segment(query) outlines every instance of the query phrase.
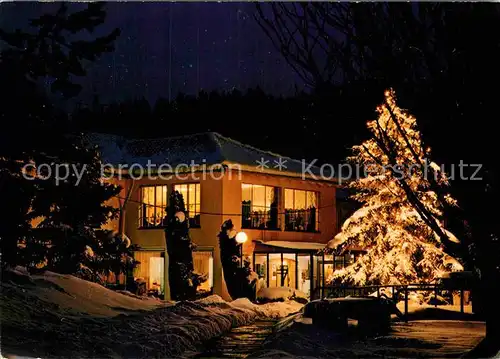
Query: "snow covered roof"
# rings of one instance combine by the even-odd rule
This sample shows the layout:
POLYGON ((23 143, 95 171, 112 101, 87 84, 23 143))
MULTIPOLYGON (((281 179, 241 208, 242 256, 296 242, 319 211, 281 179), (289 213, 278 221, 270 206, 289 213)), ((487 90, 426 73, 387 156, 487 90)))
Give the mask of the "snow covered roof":
POLYGON ((304 167, 308 168, 316 176, 320 176, 320 168, 316 166, 309 167, 310 162, 294 159, 247 145, 222 135, 216 132, 206 132, 189 135, 163 138, 137 139, 128 139, 121 136, 98 133, 89 133, 85 136, 91 143, 97 145, 104 163, 116 166, 126 164, 130 166, 135 163, 144 167, 148 164, 148 160, 154 165, 153 170, 163 164, 167 164, 174 168, 181 164, 200 166, 223 165, 239 164, 243 170, 254 171, 284 175, 302 175, 304 167), (281 160, 284 166, 281 171, 274 166, 281 160), (258 167, 264 160, 268 167, 262 170, 262 166, 258 167))
POLYGON ((279 252, 298 252, 302 251, 309 252, 316 252, 323 249, 326 245, 323 243, 312 242, 294 241, 266 241, 254 240, 256 243, 255 252, 263 251, 272 250, 279 252))
POLYGON ((319 250, 325 248, 325 243, 307 242, 285 241, 268 241, 264 243, 267 245, 284 248, 298 249, 319 250))

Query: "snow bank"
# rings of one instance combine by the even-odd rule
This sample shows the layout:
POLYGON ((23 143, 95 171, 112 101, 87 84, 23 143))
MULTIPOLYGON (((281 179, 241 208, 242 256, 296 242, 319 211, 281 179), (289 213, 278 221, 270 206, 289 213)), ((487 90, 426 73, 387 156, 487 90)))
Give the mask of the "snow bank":
POLYGON ((16 281, 5 281, 1 283, 0 301, 2 336, 2 354, 31 357, 67 358, 72 357, 177 357, 207 340, 220 335, 234 327, 250 324, 260 317, 280 318, 300 310, 301 305, 293 301, 256 305, 244 298, 228 303, 216 294, 197 301, 172 303, 151 299, 139 299, 129 293, 114 292, 99 285, 70 276, 51 273, 31 277, 18 271, 16 281), (19 278, 26 282, 20 283, 19 278))
POLYGON ((259 241, 262 243, 266 245, 283 248, 292 249, 318 250, 322 250, 325 246, 325 243, 309 242, 286 241, 259 241))
POLYGON ((258 300, 259 299, 276 300, 285 300, 290 298, 294 293, 294 289, 287 287, 270 287, 268 288, 264 288, 259 291, 257 295, 258 300))
MULTIPOLYGON (((428 301, 424 296, 422 293, 414 292, 416 291, 412 291, 408 293, 408 299, 410 303, 414 303, 415 304, 420 305, 427 301, 428 301)), ((384 295, 391 300, 393 295, 392 292, 393 291, 388 288, 380 288, 380 295, 382 296, 384 295)), ((379 297, 377 291, 375 291, 371 293, 370 292, 369 296, 375 297, 379 297)), ((399 298, 402 298, 401 294, 399 298)))
POLYGON ((171 303, 148 297, 140 297, 128 292, 118 292, 110 290, 96 283, 89 282, 71 275, 65 275, 47 271, 42 274, 30 276, 23 268, 18 267, 11 272, 15 277, 9 276, 16 282, 10 284, 30 283, 22 287, 27 295, 35 296, 42 300, 55 304, 62 309, 86 314, 94 316, 113 316, 128 313, 132 311, 138 311, 149 310, 166 305, 171 305, 171 303))
POLYGON ((254 304, 247 298, 239 298, 231 302, 227 302, 218 295, 211 295, 211 296, 198 300, 197 303, 208 306, 216 306, 222 308, 232 308, 252 311, 258 318, 265 318, 278 319, 283 318, 299 311, 302 309, 303 305, 293 300, 288 300, 280 302, 275 302, 263 304, 254 304))
POLYGON ((267 288, 263 288, 257 292, 257 300, 261 302, 282 301, 292 300, 296 300, 302 303, 308 303, 308 298, 306 294, 296 289, 287 287, 269 287, 267 288))
POLYGON ((218 295, 211 295, 198 300, 197 301, 198 303, 206 305, 213 305, 228 304, 228 302, 218 295))
POLYGON ((239 298, 230 303, 233 307, 247 309, 254 311, 258 317, 264 318, 268 318, 277 319, 286 317, 294 313, 299 312, 303 308, 303 304, 297 302, 293 300, 289 300, 282 302, 275 302, 258 305, 251 302, 246 298, 239 298))
POLYGON ((109 317, 67 317, 55 305, 38 300, 32 307, 27 303, 10 303, 10 308, 6 308, 2 297, 2 307, 4 316, 2 322, 2 354, 35 357, 65 358, 74 357, 113 357, 124 358, 177 357, 205 341, 229 331, 233 327, 249 324, 255 320, 257 316, 255 312, 251 310, 192 302, 181 302, 175 305, 146 312, 141 315, 109 317))
POLYGON ((439 295, 431 295, 426 298, 425 299, 425 303, 429 305, 447 305, 449 304, 447 300, 443 297, 439 295))

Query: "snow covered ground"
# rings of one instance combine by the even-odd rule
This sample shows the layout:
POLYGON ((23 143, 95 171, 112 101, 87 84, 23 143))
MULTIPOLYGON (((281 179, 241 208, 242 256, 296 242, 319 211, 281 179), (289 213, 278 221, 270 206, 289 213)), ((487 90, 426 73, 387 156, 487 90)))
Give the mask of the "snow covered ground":
POLYGON ((70 275, 64 275, 47 271, 42 274, 29 276, 23 269, 18 267, 13 273, 16 277, 15 282, 22 287, 6 283, 1 287, 9 293, 17 289, 24 293, 26 298, 35 297, 40 300, 57 305, 62 311, 67 310, 100 317, 108 317, 127 313, 131 311, 149 310, 159 307, 174 304, 149 297, 140 297, 128 292, 121 294, 110 290, 98 284, 86 281, 70 275))
POLYGON ((287 287, 267 287, 259 290, 257 294, 257 300, 262 303, 276 301, 288 301, 291 299, 295 299, 300 302, 302 299, 302 302, 306 303, 308 302, 308 298, 306 294, 296 289, 287 287))
POLYGON ((395 323, 391 334, 370 338, 362 338, 352 334, 342 335, 330 331, 319 329, 312 325, 300 324, 295 324, 290 328, 275 335, 264 345, 261 351, 255 353, 250 357, 257 358, 350 358, 356 357, 383 358, 400 358, 431 357, 435 358, 452 357, 458 358, 471 349, 484 337, 485 331, 484 323, 465 321, 411 321, 407 323, 395 323))
POLYGON ((0 294, 1 324, 2 333, 1 352, 2 356, 49 357, 100 357, 131 357, 135 358, 156 357, 176 357, 205 341, 220 335, 234 327, 248 324, 262 317, 280 318, 300 310, 301 304, 291 301, 256 305, 245 299, 227 302, 218 296, 213 296, 192 302, 173 303, 147 298, 138 298, 132 294, 115 292, 98 285, 70 276, 47 272, 43 275, 29 276, 20 270, 2 281, 0 294))
POLYGON ((360 336, 356 330, 357 322, 349 320, 349 330, 345 335, 313 326, 310 318, 303 318, 298 314, 290 326, 283 326, 283 330, 268 339, 260 351, 253 354, 251 358, 350 358, 354 357, 387 358, 410 358, 419 357, 458 358, 475 347, 485 335, 485 323, 467 319, 472 319, 470 308, 466 308, 466 314, 461 314, 452 306, 438 306, 420 305, 413 303, 409 308, 410 318, 437 318, 429 320, 411 320, 407 322, 395 321, 392 325, 392 330, 389 334, 370 338, 360 336), (461 320, 448 320, 461 317, 461 320))

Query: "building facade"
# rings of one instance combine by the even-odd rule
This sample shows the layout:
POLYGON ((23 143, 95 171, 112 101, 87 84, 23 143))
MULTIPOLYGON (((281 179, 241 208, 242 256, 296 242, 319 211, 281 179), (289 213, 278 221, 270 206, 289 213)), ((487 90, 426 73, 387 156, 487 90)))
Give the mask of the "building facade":
POLYGON ((323 286, 325 278, 337 268, 341 268, 349 262, 350 256, 325 256, 316 254, 339 230, 336 195, 337 185, 333 178, 321 178, 319 169, 304 162, 284 157, 248 146, 215 133, 205 133, 174 138, 150 140, 126 140, 113 136, 92 134, 91 139, 100 146, 103 161, 109 170, 107 178, 122 187, 121 194, 112 200, 114 205, 120 209, 120 217, 109 226, 127 236, 139 247, 134 256, 140 263, 133 276, 144 279, 149 290, 155 290, 169 299, 168 272, 168 257, 165 246, 164 219, 169 196, 175 190, 183 195, 190 227, 190 236, 196 247, 193 256, 195 271, 206 275, 207 280, 198 290, 218 294, 229 300, 223 276, 217 235, 223 222, 231 218, 236 230, 245 232, 248 239, 243 245, 242 254, 251 264, 263 285, 292 287, 311 295, 315 288, 323 286), (154 162, 147 173, 140 169, 154 162), (122 169, 117 171, 121 163, 122 169))

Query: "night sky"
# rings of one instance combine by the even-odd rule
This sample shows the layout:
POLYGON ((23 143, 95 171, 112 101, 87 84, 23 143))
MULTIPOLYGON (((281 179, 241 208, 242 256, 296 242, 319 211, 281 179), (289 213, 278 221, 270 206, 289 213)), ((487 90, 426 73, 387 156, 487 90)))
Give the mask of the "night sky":
MULTIPOLYGON (((106 55, 88 67, 88 76, 80 82, 84 87, 78 101, 89 102, 93 93, 97 93, 102 102, 107 102, 143 96, 153 103, 158 97, 174 97, 180 92, 195 95, 198 89, 215 90, 245 89, 259 86, 269 93, 277 95, 293 93, 296 88, 302 89, 303 85, 254 20, 255 6, 250 3, 191 3, 115 2, 107 4, 107 20, 95 31, 98 36, 116 27, 121 29, 122 33, 115 43, 115 52, 106 55)), ((9 29, 16 28, 26 29, 28 20, 41 14, 55 11, 59 5, 48 3, 19 3, 0 4, 1 27, 9 29)), ((84 4, 69 4, 69 10, 84 8, 84 4)))

